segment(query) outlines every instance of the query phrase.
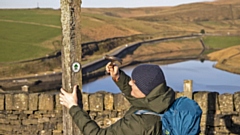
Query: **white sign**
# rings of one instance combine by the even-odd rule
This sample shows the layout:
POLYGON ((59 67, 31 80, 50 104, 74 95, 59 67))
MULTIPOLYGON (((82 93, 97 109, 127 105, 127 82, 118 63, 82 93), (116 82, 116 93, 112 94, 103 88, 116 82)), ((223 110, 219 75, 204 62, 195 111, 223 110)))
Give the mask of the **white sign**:
POLYGON ((80 63, 76 62, 75 62, 72 64, 72 71, 76 73, 80 71, 80 66, 81 68, 80 63))

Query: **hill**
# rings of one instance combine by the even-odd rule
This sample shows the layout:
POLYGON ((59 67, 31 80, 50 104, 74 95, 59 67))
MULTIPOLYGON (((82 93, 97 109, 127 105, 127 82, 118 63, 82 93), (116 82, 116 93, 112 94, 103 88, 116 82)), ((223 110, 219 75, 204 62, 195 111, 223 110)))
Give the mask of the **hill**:
POLYGON ((240 74, 240 45, 236 46, 231 47, 218 51, 211 53, 206 56, 208 56, 210 60, 217 61, 217 64, 214 66, 217 68, 228 71, 234 73, 240 74))
MULTIPOLYGON (((234 0, 228 1, 220 0, 215 2, 207 2, 187 4, 171 7, 156 7, 134 8, 82 8, 82 25, 82 42, 99 41, 111 38, 120 37, 125 37, 121 40, 132 41, 130 42, 142 40, 144 38, 137 38, 137 34, 147 38, 164 37, 194 34, 203 31, 209 35, 223 35, 230 36, 235 35, 239 36, 240 30, 240 0, 234 0)), ((0 76, 9 76, 5 69, 12 70, 7 72, 17 73, 23 70, 27 72, 23 74, 33 73, 37 73, 40 68, 42 71, 55 70, 59 70, 61 67, 60 57, 49 61, 45 60, 43 61, 24 63, 19 63, 19 61, 29 60, 54 54, 61 50, 61 33, 60 10, 46 9, 14 9, 10 10, 6 9, 1 9, 0 12, 0 49, 0 64, 2 68, 0 70, 0 76)), ((110 46, 119 40, 115 41, 113 40, 105 44, 110 46)), ((95 58, 97 54, 103 56, 102 52, 97 52, 93 54, 95 58)), ((223 48, 237 44, 232 44, 221 47, 223 48)), ((170 45, 168 49, 172 49, 170 45)))

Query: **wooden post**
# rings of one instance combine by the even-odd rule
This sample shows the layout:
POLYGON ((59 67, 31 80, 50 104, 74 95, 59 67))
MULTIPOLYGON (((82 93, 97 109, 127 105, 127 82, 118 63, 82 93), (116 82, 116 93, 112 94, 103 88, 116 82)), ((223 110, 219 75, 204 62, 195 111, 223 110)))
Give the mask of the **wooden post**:
MULTIPOLYGON (((80 90, 82 87, 82 81, 81 62, 81 58, 82 52, 81 43, 80 22, 81 4, 81 0, 61 0, 61 12, 62 34, 63 37, 62 42, 62 87, 68 92, 72 92, 72 89, 74 85, 79 85, 80 90)), ((63 129, 64 135, 81 135, 81 133, 72 120, 71 116, 69 115, 69 111, 67 108, 63 107, 63 129)))
POLYGON ((194 81, 190 80, 184 80, 184 88, 183 92, 184 96, 188 97, 188 98, 192 99, 193 90, 192 89, 192 82, 194 81))

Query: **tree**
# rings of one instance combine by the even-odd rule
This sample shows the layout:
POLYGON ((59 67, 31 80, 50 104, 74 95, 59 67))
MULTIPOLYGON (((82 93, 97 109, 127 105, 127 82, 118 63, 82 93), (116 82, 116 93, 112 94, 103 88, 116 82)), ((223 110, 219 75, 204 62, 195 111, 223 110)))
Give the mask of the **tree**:
POLYGON ((203 34, 205 34, 205 30, 203 29, 201 29, 200 33, 203 34))

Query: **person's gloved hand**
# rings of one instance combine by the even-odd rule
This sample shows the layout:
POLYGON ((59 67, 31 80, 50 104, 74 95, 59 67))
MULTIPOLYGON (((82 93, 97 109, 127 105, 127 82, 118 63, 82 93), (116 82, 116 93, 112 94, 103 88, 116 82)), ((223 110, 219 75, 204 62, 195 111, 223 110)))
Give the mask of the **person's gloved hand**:
POLYGON ((114 63, 109 62, 106 66, 106 71, 108 74, 109 72, 111 76, 114 81, 118 81, 119 77, 119 67, 114 63))
POLYGON ((63 88, 61 88, 60 99, 60 104, 63 105, 69 109, 73 106, 80 106, 81 108, 82 101, 80 100, 83 100, 79 97, 81 97, 81 93, 78 87, 78 85, 75 85, 73 89, 73 92, 71 93, 66 92, 63 88))

